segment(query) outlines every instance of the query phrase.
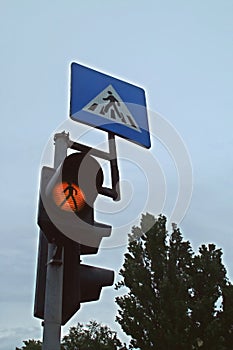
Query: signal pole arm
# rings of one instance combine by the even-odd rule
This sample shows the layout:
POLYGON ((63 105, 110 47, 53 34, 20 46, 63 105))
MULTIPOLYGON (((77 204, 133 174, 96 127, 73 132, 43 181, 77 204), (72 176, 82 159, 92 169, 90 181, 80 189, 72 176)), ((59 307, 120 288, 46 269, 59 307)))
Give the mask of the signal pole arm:
POLYGON ((121 197, 120 196, 119 173, 118 165, 117 160, 117 154, 116 150, 115 135, 112 133, 108 133, 109 151, 110 152, 105 152, 76 142, 72 142, 70 148, 84 153, 89 153, 90 155, 110 161, 111 175, 112 184, 112 188, 102 187, 99 192, 101 194, 110 197, 115 201, 119 201, 121 197))
POLYGON ((110 163, 111 171, 112 185, 112 189, 110 189, 102 187, 101 192, 101 194, 106 195, 109 190, 110 190, 110 196, 114 199, 112 200, 119 201, 120 199, 120 195, 119 176, 119 172, 117 160, 116 146, 115 139, 115 135, 111 133, 108 133, 109 147, 109 152, 111 156, 110 163))

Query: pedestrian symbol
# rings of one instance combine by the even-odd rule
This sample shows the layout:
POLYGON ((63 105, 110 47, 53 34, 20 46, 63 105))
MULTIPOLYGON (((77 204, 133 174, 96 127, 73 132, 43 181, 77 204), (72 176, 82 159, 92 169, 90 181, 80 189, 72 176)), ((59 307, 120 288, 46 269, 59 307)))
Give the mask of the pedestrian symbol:
POLYGON ((62 182, 64 183, 59 183, 54 187, 53 192, 53 198, 56 205, 61 209, 67 211, 75 212, 79 212, 83 207, 85 204, 85 198, 84 194, 80 188, 75 184, 74 183, 62 182))
POLYGON ((113 87, 111 84, 102 91, 83 108, 83 111, 89 112, 94 114, 108 119, 115 122, 115 123, 119 123, 132 129, 136 131, 141 132, 139 127, 126 105, 113 87))

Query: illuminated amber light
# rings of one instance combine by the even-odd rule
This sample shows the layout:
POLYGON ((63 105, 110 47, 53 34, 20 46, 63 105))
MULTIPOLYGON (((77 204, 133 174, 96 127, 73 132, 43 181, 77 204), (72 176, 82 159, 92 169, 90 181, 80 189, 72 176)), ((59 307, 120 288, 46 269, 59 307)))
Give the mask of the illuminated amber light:
POLYGON ((74 183, 62 182, 64 183, 59 183, 54 187, 53 192, 53 197, 55 204, 63 210, 73 212, 77 212, 81 210, 84 206, 85 204, 85 196, 81 189, 75 184, 74 183))

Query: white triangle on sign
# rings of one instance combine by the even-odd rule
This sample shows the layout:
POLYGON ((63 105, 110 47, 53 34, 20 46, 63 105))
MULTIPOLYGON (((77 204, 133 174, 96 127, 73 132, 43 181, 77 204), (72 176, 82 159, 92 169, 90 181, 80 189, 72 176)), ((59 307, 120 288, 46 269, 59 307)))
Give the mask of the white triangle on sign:
POLYGON ((141 132, 139 127, 134 118, 121 98, 117 93, 115 89, 110 85, 109 85, 86 105, 82 110, 86 111, 105 118, 115 123, 119 123, 124 125, 137 131, 141 132))

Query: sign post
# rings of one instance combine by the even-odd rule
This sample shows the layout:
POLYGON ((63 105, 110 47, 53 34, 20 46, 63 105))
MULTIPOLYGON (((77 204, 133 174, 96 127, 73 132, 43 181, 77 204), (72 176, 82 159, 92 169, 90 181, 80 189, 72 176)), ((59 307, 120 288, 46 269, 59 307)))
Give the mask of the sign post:
MULTIPOLYGON (((46 280, 45 296, 44 313, 44 320, 43 343, 42 350, 53 350, 60 349, 61 320, 62 316, 62 301, 63 279, 63 248, 61 248, 60 257, 60 263, 54 261, 54 257, 58 248, 55 243, 48 243, 48 258, 46 280)), ((54 168, 58 168, 65 158, 67 154, 67 150, 69 146, 69 139, 68 135, 64 133, 60 133, 55 135, 54 139, 55 143, 54 164, 54 168)))

